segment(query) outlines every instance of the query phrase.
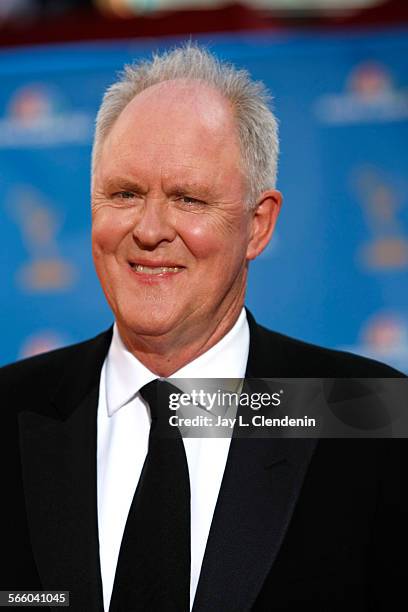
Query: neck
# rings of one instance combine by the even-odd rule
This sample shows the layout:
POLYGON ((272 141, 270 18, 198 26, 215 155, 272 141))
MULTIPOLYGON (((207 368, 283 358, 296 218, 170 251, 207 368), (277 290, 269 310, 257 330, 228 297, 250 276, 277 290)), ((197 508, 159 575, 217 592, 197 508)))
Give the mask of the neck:
POLYGON ((233 304, 226 310, 215 315, 212 319, 212 325, 203 329, 198 335, 196 326, 183 334, 178 330, 164 337, 133 336, 118 323, 119 333, 127 349, 142 363, 151 371, 161 377, 168 377, 207 351, 220 341, 233 327, 239 316, 243 306, 243 295, 238 304, 233 304))

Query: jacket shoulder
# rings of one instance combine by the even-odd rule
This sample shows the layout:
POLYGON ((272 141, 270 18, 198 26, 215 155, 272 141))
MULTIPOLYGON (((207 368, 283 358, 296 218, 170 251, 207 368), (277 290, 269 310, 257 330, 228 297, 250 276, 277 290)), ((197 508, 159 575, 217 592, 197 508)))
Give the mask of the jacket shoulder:
POLYGON ((31 391, 44 389, 48 394, 54 385, 70 370, 74 367, 79 368, 89 360, 90 356, 96 352, 106 354, 111 338, 111 329, 93 338, 65 347, 24 359, 0 368, 0 387, 3 393, 12 392, 17 397, 25 394, 29 395, 31 391))
POLYGON ((272 331, 257 324, 256 336, 265 360, 268 355, 276 362, 276 357, 272 357, 273 354, 278 355, 286 372, 279 374, 280 376, 301 377, 335 377, 380 378, 405 377, 405 375, 392 367, 376 360, 356 355, 348 352, 322 347, 272 331))

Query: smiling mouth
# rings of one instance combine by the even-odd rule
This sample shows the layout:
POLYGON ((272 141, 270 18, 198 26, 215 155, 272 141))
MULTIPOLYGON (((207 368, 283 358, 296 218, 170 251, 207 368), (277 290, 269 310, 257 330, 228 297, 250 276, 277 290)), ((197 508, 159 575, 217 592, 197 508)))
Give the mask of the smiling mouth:
POLYGON ((175 274, 182 271, 183 267, 175 266, 148 266, 129 262, 130 266, 136 273, 143 274, 155 275, 166 274, 175 274))

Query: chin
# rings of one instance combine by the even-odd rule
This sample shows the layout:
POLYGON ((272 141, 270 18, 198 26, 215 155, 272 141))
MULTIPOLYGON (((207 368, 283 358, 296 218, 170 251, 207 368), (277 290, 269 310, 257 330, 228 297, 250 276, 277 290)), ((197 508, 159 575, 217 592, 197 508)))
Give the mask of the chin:
POLYGON ((154 312, 153 310, 146 307, 139 307, 139 309, 135 308, 135 312, 131 313, 121 313, 117 319, 120 323, 120 327, 134 334, 140 335, 159 336, 164 335, 172 331, 176 324, 174 317, 174 313, 166 311, 161 313, 154 312))

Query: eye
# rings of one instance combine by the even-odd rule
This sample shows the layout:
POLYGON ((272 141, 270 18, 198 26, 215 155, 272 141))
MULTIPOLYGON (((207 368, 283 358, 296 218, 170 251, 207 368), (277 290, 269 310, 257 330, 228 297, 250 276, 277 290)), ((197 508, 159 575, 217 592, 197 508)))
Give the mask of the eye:
POLYGON ((135 195, 133 192, 129 191, 121 191, 114 194, 112 195, 120 199, 131 199, 135 197, 135 195))
POLYGON ((183 203, 189 205, 203 205, 204 203, 203 201, 193 197, 191 197, 187 195, 180 195, 178 199, 183 203))

